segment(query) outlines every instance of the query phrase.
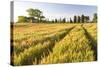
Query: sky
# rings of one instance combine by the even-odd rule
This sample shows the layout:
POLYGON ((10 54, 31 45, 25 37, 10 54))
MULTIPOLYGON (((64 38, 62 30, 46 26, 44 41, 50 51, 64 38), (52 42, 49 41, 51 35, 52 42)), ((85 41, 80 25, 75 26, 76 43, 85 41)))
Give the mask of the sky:
POLYGON ((74 15, 78 15, 81 16, 83 14, 87 16, 91 16, 90 17, 91 20, 93 18, 93 14, 96 13, 97 13, 97 7, 95 6, 83 5, 79 5, 65 4, 51 3, 37 2, 23 1, 14 1, 14 21, 16 22, 18 20, 18 16, 28 16, 28 14, 26 10, 30 8, 37 9, 41 10, 43 13, 43 14, 46 18, 47 19, 51 20, 57 18, 58 19, 62 18, 66 18, 66 20, 69 20, 70 16, 72 19, 74 15))

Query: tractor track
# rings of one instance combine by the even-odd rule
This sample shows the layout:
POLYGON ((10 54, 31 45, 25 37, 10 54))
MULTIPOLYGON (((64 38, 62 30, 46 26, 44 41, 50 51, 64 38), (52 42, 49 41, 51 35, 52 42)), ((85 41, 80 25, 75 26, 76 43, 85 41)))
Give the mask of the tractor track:
POLYGON ((97 60, 97 42, 95 42, 95 41, 89 33, 83 26, 82 24, 81 26, 85 32, 86 33, 84 33, 87 39, 89 40, 90 44, 89 45, 93 48, 90 48, 94 51, 95 61, 97 60))

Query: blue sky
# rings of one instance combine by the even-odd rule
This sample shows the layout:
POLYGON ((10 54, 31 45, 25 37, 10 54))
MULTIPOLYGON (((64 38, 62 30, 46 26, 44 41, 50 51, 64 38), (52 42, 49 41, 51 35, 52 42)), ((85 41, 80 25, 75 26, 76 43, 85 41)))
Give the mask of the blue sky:
POLYGON ((37 2, 23 1, 14 1, 14 21, 17 21, 18 17, 19 16, 23 15, 24 16, 28 16, 28 13, 25 11, 30 8, 36 9, 40 9, 43 13, 43 14, 46 18, 52 20, 50 19, 55 19, 55 18, 59 19, 60 18, 64 18, 65 17, 68 21, 71 16, 72 19, 74 15, 82 15, 82 14, 90 16, 90 19, 94 18, 93 17, 93 13, 96 13, 97 11, 97 7, 95 6, 79 5, 65 4, 50 3, 37 2))

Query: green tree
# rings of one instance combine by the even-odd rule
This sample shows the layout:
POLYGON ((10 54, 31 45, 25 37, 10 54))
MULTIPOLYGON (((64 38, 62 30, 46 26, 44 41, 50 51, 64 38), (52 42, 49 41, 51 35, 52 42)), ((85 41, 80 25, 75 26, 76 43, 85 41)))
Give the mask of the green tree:
POLYGON ((29 17, 31 21, 32 22, 33 22, 33 18, 35 18, 36 17, 35 10, 31 8, 27 10, 29 17))
POLYGON ((57 21, 59 20, 55 19, 55 23, 59 22, 57 21))
POLYGON ((63 18, 62 22, 65 23, 66 22, 66 18, 63 18))
POLYGON ((44 20, 42 19, 46 18, 44 16, 40 16, 40 22, 44 20))
POLYGON ((77 21, 77 17, 75 15, 74 17, 74 23, 78 22, 77 21))
POLYGON ((62 19, 60 18, 58 22, 61 23, 62 23, 62 19))
MULTIPOLYGON (((40 19, 45 17, 41 14, 43 14, 42 11, 38 10, 40 9, 35 9, 31 8, 27 10, 29 17, 36 19, 39 21, 40 21, 42 20, 40 19)), ((30 20, 33 22, 33 19, 30 20)))
POLYGON ((73 23, 72 19, 70 17, 70 23, 73 23))
POLYGON ((93 18, 93 22, 97 23, 97 13, 94 13, 93 18))
POLYGON ((56 20, 52 19, 51 23, 54 23, 55 21, 56 20))
POLYGON ((82 13, 81 18, 81 22, 84 23, 84 15, 82 13))
POLYGON ((84 20, 86 23, 89 22, 90 19, 89 16, 85 16, 84 20))
POLYGON ((79 15, 78 18, 78 23, 80 23, 81 19, 79 15))
POLYGON ((18 22, 22 22, 20 23, 24 22, 27 22, 27 17, 25 16, 18 16, 18 22))
POLYGON ((43 14, 42 16, 42 11, 41 11, 38 9, 34 9, 36 16, 35 17, 39 20, 37 21, 41 21, 41 18, 44 18, 43 14))

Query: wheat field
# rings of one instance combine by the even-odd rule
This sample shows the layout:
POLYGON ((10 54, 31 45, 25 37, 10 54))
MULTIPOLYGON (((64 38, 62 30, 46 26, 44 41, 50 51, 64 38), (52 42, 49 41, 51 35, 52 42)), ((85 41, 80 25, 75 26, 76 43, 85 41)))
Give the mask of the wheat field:
POLYGON ((12 65, 27 65, 34 64, 32 65, 43 64, 48 64, 63 63, 80 62, 96 61, 97 59, 97 24, 95 23, 83 23, 77 24, 79 23, 74 24, 66 23, 55 23, 51 24, 45 23, 14 23, 13 26, 12 31, 13 29, 13 34, 11 40, 11 47, 13 47, 13 51, 11 52, 11 56, 12 60, 10 61, 14 64, 12 65))

